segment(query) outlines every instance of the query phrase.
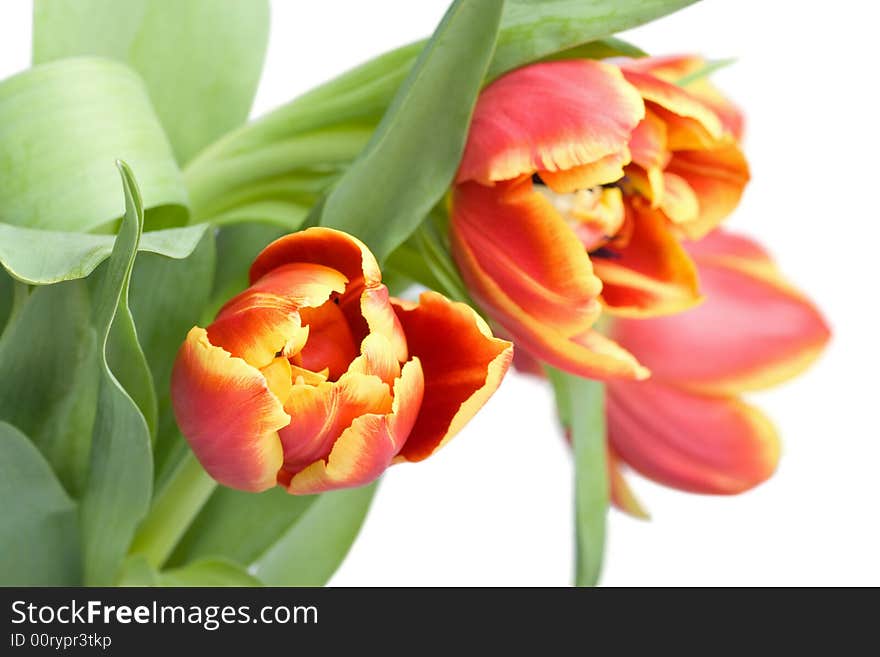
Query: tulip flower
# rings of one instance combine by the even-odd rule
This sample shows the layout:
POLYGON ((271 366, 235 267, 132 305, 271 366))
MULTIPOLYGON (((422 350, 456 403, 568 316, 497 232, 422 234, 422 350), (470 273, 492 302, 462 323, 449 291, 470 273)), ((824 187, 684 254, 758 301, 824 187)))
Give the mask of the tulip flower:
POLYGON ((656 482, 685 491, 716 494, 735 494, 751 488, 768 478, 775 470, 780 454, 779 438, 770 420, 755 407, 739 399, 742 393, 768 388, 800 373, 818 356, 831 335, 817 307, 782 277, 766 252, 752 240, 718 230, 687 248, 697 266, 706 301, 679 315, 649 319, 614 319, 609 328, 610 335, 652 369, 652 379, 643 382, 613 381, 607 385, 607 412, 612 498, 617 505, 639 516, 643 513, 619 471, 623 463, 656 482))
POLYGON ((179 427, 208 473, 223 485, 248 491, 261 491, 279 484, 295 495, 363 485, 376 479, 393 462, 423 460, 443 445, 472 417, 497 388, 513 356, 510 343, 492 336, 485 322, 469 307, 427 291, 417 304, 390 298, 376 261, 365 245, 345 233, 325 228, 313 228, 275 240, 253 261, 249 288, 225 304, 208 328, 193 327, 179 352, 172 377, 172 396, 179 427))
POLYGON ((599 378, 645 379, 649 372, 632 354, 594 328, 603 308, 617 316, 646 317, 670 314, 690 308, 700 301, 696 268, 679 239, 702 237, 734 208, 749 175, 737 142, 741 129, 740 114, 701 79, 686 88, 675 85, 702 65, 696 58, 647 59, 612 62, 580 60, 539 63, 509 73, 487 86, 477 102, 466 147, 451 198, 451 238, 453 254, 472 296, 515 342, 543 361, 574 374, 599 378))

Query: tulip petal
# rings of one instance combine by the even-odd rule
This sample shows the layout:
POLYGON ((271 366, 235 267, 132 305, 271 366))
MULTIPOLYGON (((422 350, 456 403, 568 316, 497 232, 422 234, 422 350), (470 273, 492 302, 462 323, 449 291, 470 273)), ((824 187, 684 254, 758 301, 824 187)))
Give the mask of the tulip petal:
POLYGON ((387 287, 383 285, 376 285, 365 289, 360 301, 361 314, 366 322, 370 333, 383 336, 388 342, 397 361, 402 362, 407 361, 409 357, 407 339, 389 299, 389 295, 387 287))
POLYGON ((646 115, 633 132, 629 146, 632 156, 632 161, 647 171, 664 168, 669 158, 667 146, 666 125, 657 115, 650 111, 646 111, 646 115))
POLYGON ((394 399, 391 412, 383 415, 372 413, 359 416, 341 434, 326 459, 318 460, 293 476, 288 485, 288 491, 294 494, 312 494, 336 489, 360 486, 374 481, 385 471, 406 441, 420 407, 423 393, 423 375, 418 359, 413 359, 405 364, 394 388, 394 399))
POLYGON ((698 270, 705 301, 697 307, 675 316, 643 320, 616 319, 611 328, 611 336, 629 349, 653 371, 655 378, 698 392, 709 394, 730 394, 769 387, 799 374, 817 357, 830 337, 828 326, 814 305, 780 276, 757 244, 723 234, 709 236, 707 246, 697 243, 691 247, 698 270))
POLYGON ((336 382, 325 382, 316 386, 304 385, 294 385, 285 403, 285 411, 292 417, 289 425, 278 432, 284 449, 284 470, 288 476, 294 475, 317 460, 327 458, 336 441, 352 424, 356 418, 366 414, 385 414, 391 411, 392 399, 389 387, 379 377, 355 373, 346 373, 336 382))
POLYGON ((663 196, 659 206, 665 216, 674 224, 680 227, 684 232, 690 224, 698 220, 700 211, 700 206, 697 195, 685 179, 667 170, 663 175, 663 196))
POLYGON ((538 172, 542 181, 556 193, 568 193, 591 188, 619 180, 624 174, 624 166, 630 162, 631 158, 629 150, 625 148, 617 152, 605 156, 594 162, 556 171, 542 171, 538 172))
POLYGON ((595 61, 573 60, 539 63, 512 71, 493 82, 481 94, 475 107, 468 139, 456 182, 476 181, 486 185, 539 171, 558 171, 592 163, 624 150, 631 132, 644 115, 644 105, 638 93, 626 83, 616 67, 595 61))
POLYGON ((676 85, 672 84, 652 75, 625 68, 623 72, 625 79, 637 89, 648 105, 649 111, 655 112, 666 123, 669 148, 674 150, 684 146, 681 142, 687 141, 684 136, 679 136, 676 132, 694 133, 688 137, 703 143, 720 141, 725 135, 724 128, 719 118, 707 105, 687 91, 676 85))
POLYGON ((650 375, 629 352, 597 332, 587 329, 574 337, 560 331, 546 323, 538 321, 508 298, 492 279, 482 272, 473 254, 465 244, 453 241, 453 247, 457 262, 474 298, 504 330, 516 344, 528 350, 538 359, 565 371, 582 376, 602 379, 617 377, 641 379, 650 375))
POLYGON ((270 244, 257 256, 250 269, 250 282, 255 282, 272 270, 290 263, 314 263, 336 270, 348 279, 351 285, 356 286, 360 283, 370 286, 381 282, 381 273, 375 258, 366 246, 359 240, 344 232, 322 227, 313 227, 305 230, 283 236, 270 244))
POLYGON ((302 326, 299 314, 294 304, 278 296, 259 293, 249 293, 235 300, 235 305, 226 307, 224 313, 206 328, 211 342, 258 368, 266 367, 278 353, 288 354, 297 352, 307 342, 308 328, 302 326))
POLYGON ((400 363, 390 342, 384 335, 377 333, 371 333, 361 342, 361 355, 354 359, 348 368, 349 372, 358 373, 377 376, 388 385, 393 385, 394 380, 400 376, 401 369, 400 363))
POLYGON ((767 418, 756 409, 734 398, 704 397, 677 390, 654 381, 636 383, 616 382, 609 383, 607 408, 610 443, 621 459, 643 475, 659 483, 685 491, 710 494, 736 494, 751 488, 766 480, 775 470, 780 454, 780 444, 774 428, 767 418))
POLYGON ((679 151, 675 153, 667 166, 667 175, 678 176, 697 197, 699 210, 698 219, 686 223, 678 222, 678 228, 690 239, 700 239, 713 229, 737 207, 745 187, 750 178, 748 164, 740 149, 734 145, 709 150, 695 151, 679 151))
POLYGON ((594 270, 604 283, 602 298, 608 310, 620 316, 635 317, 647 317, 680 312, 701 301, 696 268, 685 250, 669 232, 664 215, 659 211, 650 209, 635 199, 629 209, 632 220, 632 233, 626 247, 619 249, 613 246, 616 257, 603 258, 593 257, 594 270))
MULTIPOLYGON (((703 57, 687 55, 669 55, 626 60, 625 69, 649 74, 676 85, 683 79, 705 69, 708 63, 703 57)), ((688 83, 684 87, 688 92, 712 109, 721 121, 726 131, 732 134, 737 141, 742 138, 744 119, 741 111, 729 100, 722 95, 711 83, 707 77, 701 77, 688 83)))
POLYGON ((546 198, 535 191, 529 177, 509 183, 501 183, 492 188, 473 183, 459 184, 454 193, 451 233, 454 255, 466 283, 480 294, 489 307, 497 307, 505 302, 515 304, 535 322, 545 324, 562 333, 570 335, 588 328, 594 321, 598 311, 597 297, 602 284, 593 274, 589 259, 576 235, 546 198), (491 278, 492 290, 485 284, 491 278))
POLYGON ((277 432, 288 425, 290 418, 284 411, 281 401, 272 394, 263 375, 243 360, 232 356, 225 350, 210 343, 205 329, 194 327, 189 333, 177 357, 171 380, 171 395, 178 425, 201 463, 211 476, 222 484, 242 490, 258 492, 276 485, 276 476, 283 462, 283 451, 277 432))
POLYGON ((302 324, 298 311, 301 307, 317 307, 327 301, 334 292, 340 293, 345 290, 346 278, 338 271, 318 264, 296 263, 282 266, 268 273, 246 290, 233 298, 222 307, 213 323, 207 327, 207 331, 212 343, 260 368, 269 364, 278 352, 289 354, 299 351, 305 343, 309 331, 302 324))
POLYGON ((451 439, 476 413, 496 390, 511 363, 513 347, 508 341, 493 337, 486 323, 466 304, 453 302, 434 292, 424 292, 417 304, 395 301, 395 308, 408 339, 411 352, 421 363, 424 374, 424 397, 414 426, 400 453, 400 460, 417 461, 425 459, 451 439))

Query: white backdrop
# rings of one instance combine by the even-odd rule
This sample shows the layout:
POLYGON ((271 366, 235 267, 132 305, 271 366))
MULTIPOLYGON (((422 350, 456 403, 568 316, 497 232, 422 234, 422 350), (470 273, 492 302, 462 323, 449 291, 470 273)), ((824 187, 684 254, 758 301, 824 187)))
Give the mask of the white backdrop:
MULTIPOLYGON (((748 120, 746 149, 754 176, 742 205, 728 224, 768 243, 791 278, 810 293, 831 320, 835 339, 821 361, 804 378, 754 398, 776 421, 785 439, 785 452, 778 475, 754 492, 728 499, 681 494, 638 479, 634 487, 654 517, 646 523, 612 512, 604 581, 606 585, 880 584, 878 505, 880 501, 880 461, 878 304, 880 221, 877 200, 880 142, 876 119, 878 109, 876 36, 877 10, 862 0, 707 1, 622 36, 654 54, 695 51, 713 58, 738 57, 738 63, 716 74, 715 81, 745 108, 748 120)), ((550 393, 542 384, 511 374, 486 408, 446 449, 425 463, 394 467, 386 477, 361 535, 332 585, 566 585, 572 578, 571 469, 568 451, 556 430, 550 393)), ((276 0, 266 67, 253 111, 256 116, 374 54, 429 34, 445 10, 448 0, 322 0, 276 0)), ((0 78, 29 65, 31 2, 24 0, 0 2, 0 78)))

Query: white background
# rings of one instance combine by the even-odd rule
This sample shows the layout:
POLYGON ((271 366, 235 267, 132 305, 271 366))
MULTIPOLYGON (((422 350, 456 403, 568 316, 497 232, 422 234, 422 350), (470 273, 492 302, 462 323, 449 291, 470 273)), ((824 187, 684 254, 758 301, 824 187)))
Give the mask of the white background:
MULTIPOLYGON (((740 497, 716 498, 683 494, 638 479, 634 486, 654 518, 646 523, 611 512, 604 585, 739 585, 880 584, 878 509, 880 473, 878 296, 880 246, 877 18, 874 3, 857 0, 706 1, 622 36, 654 54, 696 51, 713 58, 739 57, 736 64, 716 74, 715 81, 745 108, 748 117, 747 150, 754 176, 742 205, 728 223, 768 243, 789 276, 813 296, 833 324, 834 340, 822 360, 802 379, 754 398, 776 420, 786 443, 780 471, 768 484, 740 497)), ((486 408, 446 449, 425 463, 394 467, 387 475, 363 531, 332 583, 338 585, 566 585, 571 579, 572 545, 571 462, 555 425, 550 394, 543 384, 511 374, 486 408)), ((322 0, 273 2, 273 22, 267 63, 254 108, 254 117, 375 54, 429 34, 444 12, 447 0, 322 0)), ((0 4, 0 78, 27 67, 30 47, 30 1, 6 0, 0 4)))

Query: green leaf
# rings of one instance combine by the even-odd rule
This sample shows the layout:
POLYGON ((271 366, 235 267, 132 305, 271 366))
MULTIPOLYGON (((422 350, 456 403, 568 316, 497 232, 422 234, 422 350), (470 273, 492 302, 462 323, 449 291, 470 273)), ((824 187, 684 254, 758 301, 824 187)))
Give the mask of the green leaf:
MULTIPOLYGON (((115 237, 111 235, 103 235, 50 231, 0 224, 0 263, 15 278, 28 284, 44 285, 87 277, 109 256, 113 248, 115 237)), ((186 258, 194 251, 208 228, 207 223, 194 226, 155 231, 145 233, 139 244, 139 250, 177 259, 186 258)))
POLYGON ((16 426, 30 437, 51 466, 67 491, 78 498, 83 489, 88 469, 92 430, 97 404, 99 380, 96 336, 91 322, 89 289, 83 280, 37 288, 29 294, 0 341, 0 418, 16 426))
POLYGON ((146 587, 159 586, 159 574, 155 568, 151 565, 143 555, 137 554, 133 554, 126 558, 121 569, 116 585, 126 587, 146 587))
POLYGON ((0 221, 7 224, 57 231, 83 232, 110 227, 120 217, 121 200, 113 162, 122 157, 131 162, 141 177, 149 228, 162 228, 185 223, 187 195, 166 137, 152 107, 141 79, 130 68, 108 59, 75 58, 35 67, 0 83, 0 221))
POLYGON ((471 113, 493 50, 504 0, 455 0, 386 112, 369 144, 326 199, 321 219, 322 224, 346 231, 360 237, 381 260, 406 239, 447 190, 457 169, 467 135, 471 113))
POLYGON ((335 491, 320 495, 296 524, 251 565, 249 571, 268 586, 324 586, 345 558, 363 523, 378 483, 359 488, 335 491))
POLYGON ((238 564, 227 560, 215 558, 192 562, 183 567, 165 571, 159 574, 159 585, 166 587, 247 587, 262 586, 261 582, 250 574, 238 564))
POLYGON ((377 484, 360 488, 338 491, 313 496, 292 496, 279 487, 259 494, 246 493, 222 487, 217 489, 191 525, 168 562, 170 566, 179 566, 190 561, 213 557, 220 557, 248 566, 248 571, 268 586, 317 586, 325 584, 341 563, 358 533, 371 503, 377 484))
POLYGON ((575 462, 575 525, 576 543, 575 586, 593 586, 598 583, 603 561, 606 531, 606 522, 609 505, 609 486, 607 468, 607 453, 604 385, 597 381, 581 378, 548 368, 548 374, 553 383, 563 424, 570 428, 575 462))
MULTIPOLYGON (((148 425, 135 402, 110 367, 108 360, 108 345, 113 324, 121 316, 125 335, 129 341, 134 337, 129 331, 131 319, 126 302, 130 278, 143 225, 143 206, 137 185, 129 168, 120 161, 119 166, 125 193, 125 214, 111 255, 105 267, 99 292, 93 305, 93 321, 97 333, 101 374, 98 408, 93 435, 89 475, 81 506, 81 527, 83 535, 84 580, 87 585, 111 585, 115 580, 135 529, 149 507, 152 483, 152 458, 148 425)), ((130 353, 141 350, 136 341, 130 348, 130 353)))
POLYGON ((508 0, 504 11, 503 26, 488 76, 491 79, 507 71, 563 50, 617 33, 648 22, 694 3, 696 0, 571 0, 508 0))
POLYGON ((263 248, 286 232, 275 225, 259 223, 249 223, 219 228, 217 236, 217 263, 212 295, 213 302, 209 318, 212 318, 215 311, 233 296, 246 288, 248 284, 248 272, 251 264, 263 248))
POLYGON ((170 400, 170 375, 176 355, 190 328, 198 323, 209 299, 214 276, 215 254, 213 232, 207 231, 187 259, 175 259, 153 253, 141 253, 136 260, 132 274, 129 304, 136 328, 138 340, 143 349, 151 373, 158 406, 160 427, 170 428, 174 425, 170 400))
POLYGON ((35 64, 78 55, 98 55, 121 60, 138 72, 145 81, 154 106, 170 139, 179 162, 184 163, 209 143, 246 120, 257 88, 268 40, 269 9, 267 0, 225 0, 220 7, 215 0, 125 0, 37 0, 35 4, 33 50, 35 64))
POLYGON ((168 562, 169 566, 178 566, 191 561, 212 556, 219 556, 239 563, 250 564, 259 558, 283 537, 291 527, 296 525, 309 508, 318 500, 320 496, 292 496, 279 486, 257 495, 222 487, 218 487, 201 510, 178 545, 168 562))
POLYGON ((3 520, 0 524, 0 545, 4 546, 0 564, 0 586, 73 586, 78 584, 80 575, 79 554, 79 542, 76 520, 76 507, 57 480, 50 466, 25 435, 10 425, 0 421, 0 499, 4 500, 3 520))

